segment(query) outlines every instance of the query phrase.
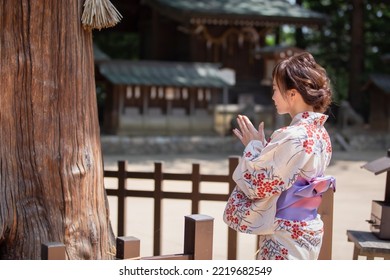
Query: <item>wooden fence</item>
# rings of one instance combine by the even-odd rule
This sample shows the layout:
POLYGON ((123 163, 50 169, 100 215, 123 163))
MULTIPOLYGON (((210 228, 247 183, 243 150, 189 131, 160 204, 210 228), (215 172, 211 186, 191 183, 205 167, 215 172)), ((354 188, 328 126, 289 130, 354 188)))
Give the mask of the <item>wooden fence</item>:
MULTIPOLYGON (((116 240, 116 259, 150 260, 212 260, 213 244, 213 218, 206 215, 190 215, 185 217, 184 244, 183 253, 145 257, 140 257, 140 240, 137 238, 132 236, 126 237, 118 237, 116 240)), ((41 245, 41 260, 66 260, 66 249, 64 244, 59 242, 48 242, 41 245)))
POLYGON ((116 253, 117 259, 131 259, 154 260, 211 260, 213 251, 213 218, 206 215, 190 215, 185 217, 184 242, 183 253, 145 257, 140 257, 140 239, 132 237, 128 238, 117 238, 117 251, 116 253))
MULTIPOLYGON (((183 199, 190 200, 192 204, 191 210, 192 214, 199 214, 199 201, 227 201, 229 195, 235 187, 235 183, 232 179, 232 175, 239 161, 239 157, 229 157, 228 175, 213 175, 200 173, 200 165, 197 163, 192 163, 192 173, 169 173, 163 172, 162 162, 154 162, 154 172, 136 172, 128 171, 127 161, 118 161, 118 171, 112 171, 104 170, 104 178, 115 178, 119 181, 117 189, 107 189, 107 195, 118 197, 118 207, 117 236, 123 236, 126 223, 126 205, 125 201, 126 197, 141 197, 154 199, 154 218, 153 254, 156 256, 160 255, 161 241, 161 227, 162 219, 161 215, 162 211, 161 201, 165 198, 174 199, 183 199), (192 182, 192 192, 188 193, 168 192, 162 190, 162 183, 167 180, 176 181, 188 181, 192 182), (200 182, 220 182, 229 184, 229 194, 213 194, 200 192, 200 182), (154 180, 154 191, 130 190, 126 188, 127 179, 147 179, 154 180)), ((319 213, 324 221, 324 235, 322 247, 319 259, 331 259, 332 253, 333 207, 333 191, 329 190, 324 194, 322 203, 319 209, 319 213)), ((237 242, 238 244, 237 232, 229 228, 228 233, 227 259, 232 260, 237 259, 237 242)))
MULTIPOLYGON (((192 200, 192 215, 185 217, 185 226, 184 249, 183 254, 165 255, 160 254, 161 237, 160 230, 154 230, 153 256, 149 257, 140 257, 140 240, 135 237, 117 237, 117 259, 212 259, 213 218, 203 215, 197 215, 199 207, 199 202, 203 200, 214 201, 227 201, 229 195, 235 186, 232 175, 238 163, 238 157, 229 157, 229 175, 210 175, 200 174, 200 164, 192 164, 192 173, 186 174, 164 173, 162 170, 162 163, 155 163, 155 168, 154 172, 133 172, 127 171, 127 161, 118 161, 118 171, 103 171, 106 178, 118 178, 118 189, 107 189, 107 195, 118 197, 118 223, 117 236, 124 236, 124 230, 126 222, 126 210, 125 199, 130 196, 135 197, 139 197, 154 198, 154 229, 161 229, 161 200, 164 198, 192 200), (162 191, 162 184, 163 180, 184 181, 192 181, 192 193, 184 193, 168 192, 162 191), (200 182, 224 182, 229 184, 229 194, 210 194, 200 193, 200 182), (129 190, 125 188, 127 179, 150 179, 154 180, 154 191, 129 190)), ((332 255, 333 211, 333 190, 329 189, 323 196, 322 203, 318 211, 324 222, 324 236, 321 250, 319 258, 321 260, 331 259, 332 255)), ((61 260, 66 258, 64 244, 57 242, 42 243, 42 259, 54 259, 61 260)), ((237 259, 237 232, 229 228, 228 231, 228 259, 233 260, 237 259)))
MULTIPOLYGON (((200 174, 200 164, 196 163, 192 164, 192 173, 171 173, 163 172, 162 162, 154 162, 154 172, 136 172, 128 171, 127 161, 118 161, 118 171, 112 171, 104 170, 104 178, 115 178, 119 181, 117 189, 106 189, 108 196, 116 196, 118 200, 118 208, 117 213, 118 217, 117 226, 117 235, 121 236, 125 235, 124 229, 126 224, 126 205, 125 201, 126 197, 135 197, 154 198, 154 218, 153 255, 160 255, 161 241, 161 230, 162 219, 161 215, 162 211, 161 199, 185 199, 191 201, 191 214, 199 214, 199 205, 200 201, 227 201, 229 194, 219 194, 203 193, 200 192, 200 186, 201 182, 220 182, 229 184, 229 193, 230 193, 236 185, 232 179, 232 175, 238 163, 238 157, 229 157, 229 174, 223 175, 200 174), (192 191, 188 193, 176 192, 168 192, 162 190, 163 181, 167 180, 176 181, 188 181, 192 182, 192 191), (126 189, 126 185, 127 179, 149 179, 154 181, 154 190, 150 191, 132 190, 126 189)), ((228 259, 236 259, 237 251, 237 232, 230 229, 228 231, 228 259)))

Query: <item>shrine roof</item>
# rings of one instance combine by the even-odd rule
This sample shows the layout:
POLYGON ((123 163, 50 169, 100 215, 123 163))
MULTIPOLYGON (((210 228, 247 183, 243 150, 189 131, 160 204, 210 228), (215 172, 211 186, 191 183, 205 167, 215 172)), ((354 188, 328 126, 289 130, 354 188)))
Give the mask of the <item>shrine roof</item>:
POLYGON ((235 84, 222 77, 224 76, 219 64, 211 63, 168 62, 166 61, 140 61, 118 60, 111 60, 99 63, 99 72, 113 84, 122 85, 166 86, 179 87, 203 87, 222 88, 235 84))
POLYGON ((386 94, 390 94, 390 75, 386 74, 372 74, 369 76, 369 80, 368 82, 363 88, 365 91, 370 85, 374 85, 384 93, 386 94))
POLYGON ((298 5, 292 4, 285 0, 186 0, 144 0, 144 2, 164 15, 175 20, 186 23, 190 23, 222 25, 238 25, 242 26, 251 25, 274 26, 283 24, 306 25, 323 25, 326 21, 326 15, 306 9, 298 5))

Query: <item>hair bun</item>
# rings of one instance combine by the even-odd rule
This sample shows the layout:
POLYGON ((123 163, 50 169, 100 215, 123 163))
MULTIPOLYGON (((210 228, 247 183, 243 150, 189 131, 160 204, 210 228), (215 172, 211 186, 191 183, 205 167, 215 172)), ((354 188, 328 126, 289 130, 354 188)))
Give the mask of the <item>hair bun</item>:
POLYGON ((307 52, 303 52, 285 59, 278 63, 274 68, 272 76, 276 81, 278 87, 283 95, 288 90, 295 89, 300 93, 305 103, 313 107, 316 112, 325 112, 328 108, 332 101, 332 92, 329 79, 325 69, 317 63, 311 54, 307 52))

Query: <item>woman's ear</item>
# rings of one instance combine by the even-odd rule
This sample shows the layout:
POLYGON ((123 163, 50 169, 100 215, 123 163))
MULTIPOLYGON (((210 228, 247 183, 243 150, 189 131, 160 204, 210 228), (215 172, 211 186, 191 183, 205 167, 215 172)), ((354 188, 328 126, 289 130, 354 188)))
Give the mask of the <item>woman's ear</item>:
POLYGON ((295 89, 291 89, 290 91, 289 89, 289 94, 291 98, 295 98, 298 93, 299 92, 295 89))

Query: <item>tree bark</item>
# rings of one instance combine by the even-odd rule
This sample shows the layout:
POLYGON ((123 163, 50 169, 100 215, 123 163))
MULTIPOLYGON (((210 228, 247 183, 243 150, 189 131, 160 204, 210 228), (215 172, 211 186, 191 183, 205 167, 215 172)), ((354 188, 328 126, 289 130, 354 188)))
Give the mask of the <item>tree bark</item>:
POLYGON ((51 0, 30 1, 26 0, 0 0, 0 128, 0 259, 41 259, 41 244, 45 242, 64 242, 68 259, 112 259, 115 252, 114 239, 109 218, 108 207, 103 179, 103 170, 94 76, 94 65, 91 32, 84 31, 81 24, 83 0, 69 0, 65 1, 51 0))

